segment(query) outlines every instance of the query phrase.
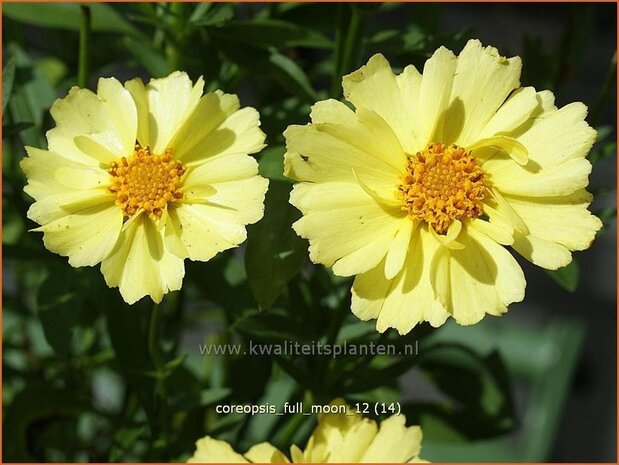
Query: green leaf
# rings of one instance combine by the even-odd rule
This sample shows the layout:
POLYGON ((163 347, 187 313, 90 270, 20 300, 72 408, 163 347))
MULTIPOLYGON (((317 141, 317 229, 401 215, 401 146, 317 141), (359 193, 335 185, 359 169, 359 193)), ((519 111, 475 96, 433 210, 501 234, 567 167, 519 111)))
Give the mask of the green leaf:
POLYGON ((89 6, 91 10, 92 26, 92 31, 125 33, 134 34, 139 33, 121 14, 117 13, 113 7, 104 3, 16 3, 3 4, 3 15, 16 21, 46 28, 55 28, 79 31, 81 15, 80 10, 82 4, 89 6))
POLYGON ((46 339, 55 352, 61 357, 67 356, 70 352, 76 325, 78 321, 80 309, 83 303, 83 287, 79 275, 71 268, 68 273, 65 268, 55 267, 39 289, 37 297, 38 305, 38 316, 41 321, 46 339))
POLYGON ((318 98, 316 92, 313 88, 309 79, 306 74, 293 60, 279 53, 271 53, 269 59, 272 69, 272 75, 285 87, 295 94, 306 98, 315 102, 318 98))
POLYGON ((114 436, 113 443, 109 457, 110 462, 121 462, 126 456, 127 452, 140 438, 145 432, 146 428, 143 426, 138 426, 134 427, 123 427, 118 430, 114 436))
POLYGON ((568 265, 557 270, 547 270, 548 275, 563 288, 569 292, 573 292, 577 289, 578 285, 580 272, 578 262, 574 259, 568 265))
POLYGON ((220 36, 214 37, 216 45, 228 58, 254 76, 264 76, 274 80, 291 94, 299 97, 308 102, 316 102, 317 96, 306 73, 291 59, 277 52, 226 39, 220 36))
POLYGON ((213 388, 204 390, 198 393, 184 393, 177 398, 171 407, 172 411, 181 411, 190 410, 199 407, 206 407, 214 404, 224 399, 230 395, 231 390, 228 388, 213 388))
POLYGON ((261 152, 259 160, 259 170, 261 175, 272 180, 290 182, 292 181, 283 174, 284 167, 283 163, 284 159, 284 154, 286 150, 284 146, 273 146, 265 149, 261 152))
MULTIPOLYGON (((244 316, 235 322, 230 328, 244 335, 253 341, 279 342, 294 341, 300 342, 305 341, 310 337, 306 328, 295 320, 286 315, 272 312, 265 314, 256 314, 244 316)), ((274 354, 264 354, 268 356, 274 354)))
POLYGON ((60 418, 75 417, 88 408, 89 404, 88 400, 81 397, 79 393, 67 390, 58 389, 43 381, 34 381, 17 394, 11 403, 5 409, 3 421, 3 458, 10 461, 21 462, 35 462, 35 458, 30 455, 29 451, 38 446, 39 438, 32 436, 30 428, 34 424, 60 418))
POLYGON ((434 385, 448 398, 444 401, 412 403, 402 408, 411 421, 422 426, 425 431, 433 431, 435 441, 456 441, 485 439, 501 435, 513 429, 517 424, 510 380, 502 358, 498 352, 494 351, 487 355, 481 355, 466 346, 455 343, 437 343, 422 350, 419 357, 419 367, 434 385))
POLYGON ((2 128, 2 138, 12 137, 10 136, 16 135, 25 130, 32 128, 34 125, 34 123, 28 122, 18 122, 18 123, 3 125, 2 128))
POLYGON ((359 393, 369 391, 379 387, 388 385, 393 382, 417 364, 417 357, 413 356, 405 356, 386 361, 382 360, 378 363, 371 366, 366 366, 345 375, 343 380, 340 380, 341 384, 340 390, 344 393, 359 393))
POLYGON ((14 85, 11 98, 8 104, 12 120, 18 122, 33 122, 35 126, 26 130, 21 131, 19 135, 24 145, 41 147, 45 144, 41 134, 44 113, 52 104, 57 97, 56 92, 44 75, 27 53, 13 42, 9 47, 11 55, 14 57, 16 66, 14 85))
POLYGON ((273 19, 264 19, 262 20, 242 20, 229 22, 224 26, 213 31, 213 33, 227 40, 232 40, 246 43, 258 47, 302 47, 327 49, 333 46, 332 42, 321 34, 309 28, 307 28, 285 21, 273 19))
POLYGON ((4 116, 6 107, 10 99, 12 91, 15 74, 16 67, 14 58, 11 57, 3 69, 2 74, 2 115, 4 116))
POLYGON ((196 26, 209 26, 220 25, 231 19, 234 15, 234 3, 198 3, 189 19, 190 23, 196 26))
MULTIPOLYGON (((246 431, 243 436, 241 447, 248 448, 255 444, 268 440, 272 437, 272 433, 280 417, 276 415, 265 414, 261 415, 252 415, 246 431)), ((278 378, 270 380, 265 390, 264 396, 258 402, 259 405, 276 405, 280 406, 291 399, 298 387, 295 381, 291 378, 287 376, 282 376, 278 378)))
POLYGON ((171 71, 168 63, 165 57, 151 46, 147 41, 131 37, 125 37, 123 41, 124 45, 138 63, 146 68, 149 73, 154 77, 162 77, 167 75, 171 71))
POLYGON ((148 318, 151 311, 152 303, 144 299, 131 306, 125 304, 120 297, 117 289, 109 289, 101 282, 96 290, 96 301, 105 315, 108 335, 121 372, 125 380, 137 395, 151 423, 155 421, 155 407, 153 401, 153 395, 156 380, 143 373, 154 366, 148 351, 148 318))
POLYGON ((291 186, 277 181, 271 181, 265 202, 265 214, 263 219, 258 223, 248 228, 248 240, 245 255, 245 266, 250 287, 260 309, 265 310, 271 307, 290 280, 296 273, 307 256, 307 243, 297 235, 291 227, 292 223, 300 217, 299 212, 287 202, 291 186))

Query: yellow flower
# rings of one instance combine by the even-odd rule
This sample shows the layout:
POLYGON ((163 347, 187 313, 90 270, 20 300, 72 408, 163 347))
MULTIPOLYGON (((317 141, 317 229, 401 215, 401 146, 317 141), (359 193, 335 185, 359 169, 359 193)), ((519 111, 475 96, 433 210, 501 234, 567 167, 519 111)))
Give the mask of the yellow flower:
MULTIPOLYGON (((405 427, 406 417, 399 415, 394 415, 378 424, 374 421, 363 417, 347 406, 345 413, 321 414, 317 426, 303 451, 294 444, 291 448, 290 453, 291 461, 286 455, 267 442, 253 446, 243 455, 236 453, 228 443, 207 436, 196 442, 197 450, 187 462, 212 463, 287 463, 291 462, 296 463, 410 463, 425 462, 419 458, 421 446, 422 432, 418 426, 405 427)), ((337 399, 330 405, 335 406, 346 405, 342 399, 337 399)))
POLYGON ((147 294, 157 303, 167 291, 180 289, 184 273, 184 259, 207 261, 219 252, 240 245, 246 238, 245 225, 258 221, 263 215, 263 202, 268 181, 258 176, 257 162, 248 154, 260 151, 264 146, 265 135, 260 129, 259 115, 253 107, 240 109, 237 96, 218 91, 202 95, 204 83, 201 77, 194 86, 186 73, 175 72, 165 78, 152 80, 145 86, 140 79, 129 80, 124 86, 114 78, 99 80, 97 93, 73 87, 65 98, 56 101, 50 110, 56 126, 47 133, 48 151, 26 146, 28 156, 20 163, 29 181, 24 191, 36 200, 28 211, 28 217, 39 224, 45 246, 51 251, 67 257, 73 267, 101 265, 101 270, 109 287, 118 287, 125 301, 132 304, 147 294))
POLYGON ((311 260, 332 267, 335 274, 343 276, 357 275, 352 288, 352 312, 363 320, 376 319, 380 333, 392 326, 404 335, 422 320, 439 327, 451 315, 462 325, 476 324, 487 314, 500 316, 510 303, 524 299, 525 280, 521 268, 505 246, 509 246, 536 265, 553 270, 571 263, 571 251, 587 249, 602 223, 587 210, 592 196, 586 191, 591 165, 585 158, 597 134, 584 120, 588 109, 580 102, 557 109, 552 92, 520 87, 521 59, 500 57, 496 49, 471 40, 458 57, 441 46, 425 64, 422 75, 411 65, 395 76, 383 55, 374 55, 365 66, 343 78, 344 96, 356 109, 334 100, 319 101, 312 109, 310 125, 289 127, 286 132, 285 174, 298 181, 289 199, 304 215, 294 226, 297 233, 310 241, 311 260))

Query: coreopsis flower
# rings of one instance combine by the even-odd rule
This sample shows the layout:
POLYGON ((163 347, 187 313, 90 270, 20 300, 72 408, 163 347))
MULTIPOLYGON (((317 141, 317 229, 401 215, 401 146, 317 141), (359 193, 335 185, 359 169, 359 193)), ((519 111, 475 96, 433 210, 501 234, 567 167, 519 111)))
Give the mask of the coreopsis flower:
POLYGON ((259 176, 256 160, 248 155, 263 149, 265 136, 261 130, 258 112, 252 108, 239 109, 238 97, 218 91, 202 95, 204 83, 201 77, 194 85, 185 73, 175 72, 165 78, 152 80, 146 85, 138 78, 122 84, 114 78, 99 79, 97 93, 74 87, 65 98, 56 101, 50 110, 56 126, 47 133, 48 150, 26 147, 28 156, 20 163, 29 181, 24 191, 36 200, 28 210, 28 217, 42 226, 33 230, 43 232, 44 245, 51 251, 67 257, 73 267, 101 265, 101 270, 109 287, 118 287, 125 302, 132 303, 147 295, 158 303, 167 291, 180 289, 184 273, 184 259, 207 261, 219 252, 240 245, 246 238, 245 226, 262 218, 267 180, 259 176))
POLYGON ((521 58, 504 58, 494 49, 471 39, 458 57, 442 46, 425 64, 422 75, 411 65, 395 76, 384 56, 375 54, 365 66, 343 78, 344 96, 356 109, 334 100, 319 101, 312 108, 310 125, 289 127, 286 132, 285 175, 298 181, 289 199, 304 215, 293 225, 297 233, 310 241, 310 259, 333 268, 335 275, 356 276, 352 290, 352 312, 363 320, 376 319, 378 332, 393 327, 403 334, 423 320, 440 327, 450 315, 463 326, 479 322, 487 314, 502 315, 509 304, 524 299, 525 276, 507 246, 538 266, 551 270, 566 266, 572 259, 571 251, 587 249, 603 224, 587 210, 592 198, 585 189, 592 166, 586 158, 597 134, 585 121, 587 107, 579 102, 556 108, 552 92, 520 87, 521 58))
MULTIPOLYGON (((195 454, 187 461, 191 463, 357 463, 412 463, 425 462, 419 458, 421 446, 422 434, 420 427, 416 426, 407 427, 405 415, 393 415, 379 424, 356 413, 347 406, 345 414, 336 409, 337 413, 321 414, 316 427, 303 450, 294 444, 290 450, 290 458, 266 441, 252 447, 243 455, 235 452, 228 442, 214 439, 208 436, 197 441, 195 454)), ((346 405, 343 400, 337 399, 330 405, 341 406, 346 405)))

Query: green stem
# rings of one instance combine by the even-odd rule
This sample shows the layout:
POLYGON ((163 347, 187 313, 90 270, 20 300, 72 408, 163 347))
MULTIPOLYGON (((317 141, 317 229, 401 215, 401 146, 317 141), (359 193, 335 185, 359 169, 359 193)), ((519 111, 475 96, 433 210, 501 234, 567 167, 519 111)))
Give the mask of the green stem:
POLYGON ((91 11, 88 6, 82 5, 81 8, 81 17, 79 39, 78 75, 78 86, 82 88, 86 88, 89 80, 90 56, 89 52, 91 29, 91 11))
POLYGON ((178 70, 182 69, 183 61, 183 52, 182 50, 187 40, 187 34, 185 18, 185 4, 181 2, 170 2, 171 21, 173 30, 175 34, 174 39, 170 38, 166 46, 166 54, 170 68, 173 70, 178 70))
POLYGON ((168 426, 166 410, 167 404, 167 390, 165 380, 165 361, 161 352, 158 342, 160 331, 160 309, 159 304, 154 304, 151 312, 149 325, 148 338, 148 347, 149 353, 157 374, 157 389, 158 397, 156 401, 156 407, 159 412, 160 422, 160 430, 163 434, 163 438, 167 437, 168 426))
POLYGON ((352 12, 345 42, 341 71, 342 75, 351 72, 356 65, 359 58, 362 42, 365 19, 363 14, 359 9, 354 6, 351 6, 352 12))
POLYGON ((357 65, 361 48, 365 23, 365 18, 362 11, 361 11, 353 5, 340 5, 340 14, 339 26, 336 34, 335 57, 335 63, 331 86, 331 94, 333 98, 339 98, 342 94, 342 86, 341 84, 342 76, 352 71, 352 68, 357 65))
POLYGON ((592 126, 596 126, 601 113, 608 101, 608 96, 611 88, 614 88, 614 83, 617 76, 617 63, 616 50, 612 58, 603 84, 599 94, 591 108, 589 121, 592 126))

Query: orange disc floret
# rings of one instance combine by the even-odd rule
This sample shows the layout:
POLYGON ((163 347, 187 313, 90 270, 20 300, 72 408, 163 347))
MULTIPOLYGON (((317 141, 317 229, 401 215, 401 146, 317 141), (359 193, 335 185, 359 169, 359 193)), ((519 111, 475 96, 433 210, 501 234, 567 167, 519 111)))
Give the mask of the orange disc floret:
POLYGON ((411 218, 426 221, 438 234, 445 234, 453 221, 479 217, 483 211, 482 201, 485 194, 484 174, 474 157, 463 148, 454 144, 449 146, 439 143, 431 143, 423 150, 407 159, 406 173, 397 189, 403 203, 402 209, 407 211, 411 218))
POLYGON ((117 162, 113 162, 108 171, 111 176, 109 191, 116 195, 116 203, 123 211, 126 217, 130 217, 140 210, 147 212, 151 218, 156 219, 160 218, 167 204, 182 199, 183 194, 178 190, 185 170, 182 164, 173 158, 171 150, 167 149, 163 155, 155 155, 151 153, 150 148, 136 144, 134 152, 130 157, 124 157, 117 162))

